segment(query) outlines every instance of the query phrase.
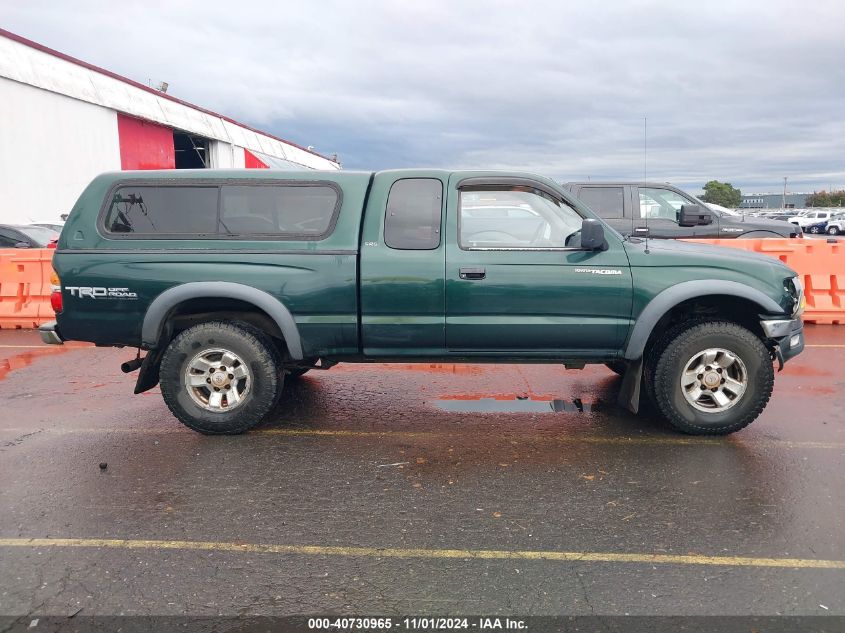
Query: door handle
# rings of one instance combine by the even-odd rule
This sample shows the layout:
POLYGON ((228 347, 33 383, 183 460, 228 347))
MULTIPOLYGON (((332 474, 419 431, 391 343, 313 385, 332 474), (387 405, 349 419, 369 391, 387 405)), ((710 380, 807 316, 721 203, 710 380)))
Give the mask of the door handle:
POLYGON ((486 273, 485 268, 481 267, 460 267, 459 270, 459 275, 460 279, 473 280, 480 280, 486 278, 486 273))

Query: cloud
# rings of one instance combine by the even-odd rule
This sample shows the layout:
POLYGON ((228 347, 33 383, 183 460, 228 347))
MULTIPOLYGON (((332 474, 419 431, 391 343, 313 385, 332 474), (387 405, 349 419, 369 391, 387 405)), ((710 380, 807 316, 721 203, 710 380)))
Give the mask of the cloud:
POLYGON ((835 1, 810 3, 771 1, 684 3, 669 1, 537 3, 529 2, 242 2, 118 3, 99 1, 61 3, 34 0, 0 10, 5 28, 137 80, 168 80, 171 93, 326 153, 338 152, 346 168, 374 169, 405 166, 486 167, 537 171, 562 180, 643 177, 643 118, 648 117, 648 173, 650 179, 671 181, 692 189, 715 177, 750 190, 778 189, 787 175, 793 191, 845 185, 843 100, 845 44, 840 32, 845 6, 835 1))

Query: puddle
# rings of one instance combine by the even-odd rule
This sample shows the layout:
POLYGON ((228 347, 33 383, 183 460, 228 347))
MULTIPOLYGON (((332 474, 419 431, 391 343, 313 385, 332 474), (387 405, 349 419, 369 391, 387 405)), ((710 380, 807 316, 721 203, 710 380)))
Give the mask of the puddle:
POLYGON ((504 398, 442 398, 432 402, 439 408, 450 412, 467 413, 579 413, 601 410, 601 401, 591 402, 585 402, 578 398, 569 400, 559 399, 546 399, 526 397, 504 398))
POLYGON ((30 365, 38 358, 45 356, 64 353, 79 346, 54 346, 46 347, 15 355, 5 359, 0 359, 0 380, 3 380, 12 371, 26 367, 30 365))

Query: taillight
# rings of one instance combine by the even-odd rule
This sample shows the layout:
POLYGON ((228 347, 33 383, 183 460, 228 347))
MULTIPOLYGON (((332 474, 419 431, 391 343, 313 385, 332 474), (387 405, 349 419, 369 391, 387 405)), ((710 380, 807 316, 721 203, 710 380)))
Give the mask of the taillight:
POLYGON ((62 311, 63 307, 60 279, 55 271, 52 271, 50 278, 51 287, 50 302, 53 312, 58 313, 62 311))
POLYGON ((47 244, 46 248, 49 249, 56 249, 57 247, 58 238, 53 240, 52 240, 47 244))

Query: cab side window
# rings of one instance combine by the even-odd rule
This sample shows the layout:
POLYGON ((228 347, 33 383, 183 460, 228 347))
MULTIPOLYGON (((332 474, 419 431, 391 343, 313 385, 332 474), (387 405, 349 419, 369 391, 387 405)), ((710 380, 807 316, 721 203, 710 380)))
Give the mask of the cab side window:
POLYGON ((610 219, 618 219, 623 218, 624 187, 583 187, 578 196, 580 200, 598 214, 601 218, 610 219))
POLYGON ((391 187, 387 201, 384 226, 384 242, 389 248, 407 250, 433 250, 440 246, 443 187, 440 180, 428 178, 409 178, 397 180, 391 187))
POLYGON ((572 207, 539 190, 526 187, 503 187, 494 189, 476 188, 463 189, 460 194, 459 229, 459 242, 462 249, 519 249, 552 248, 578 248, 582 219, 572 207))
POLYGON ((681 206, 694 204, 692 201, 671 190, 659 188, 649 188, 639 187, 640 213, 641 218, 646 219, 663 219, 678 223, 679 219, 681 206))

